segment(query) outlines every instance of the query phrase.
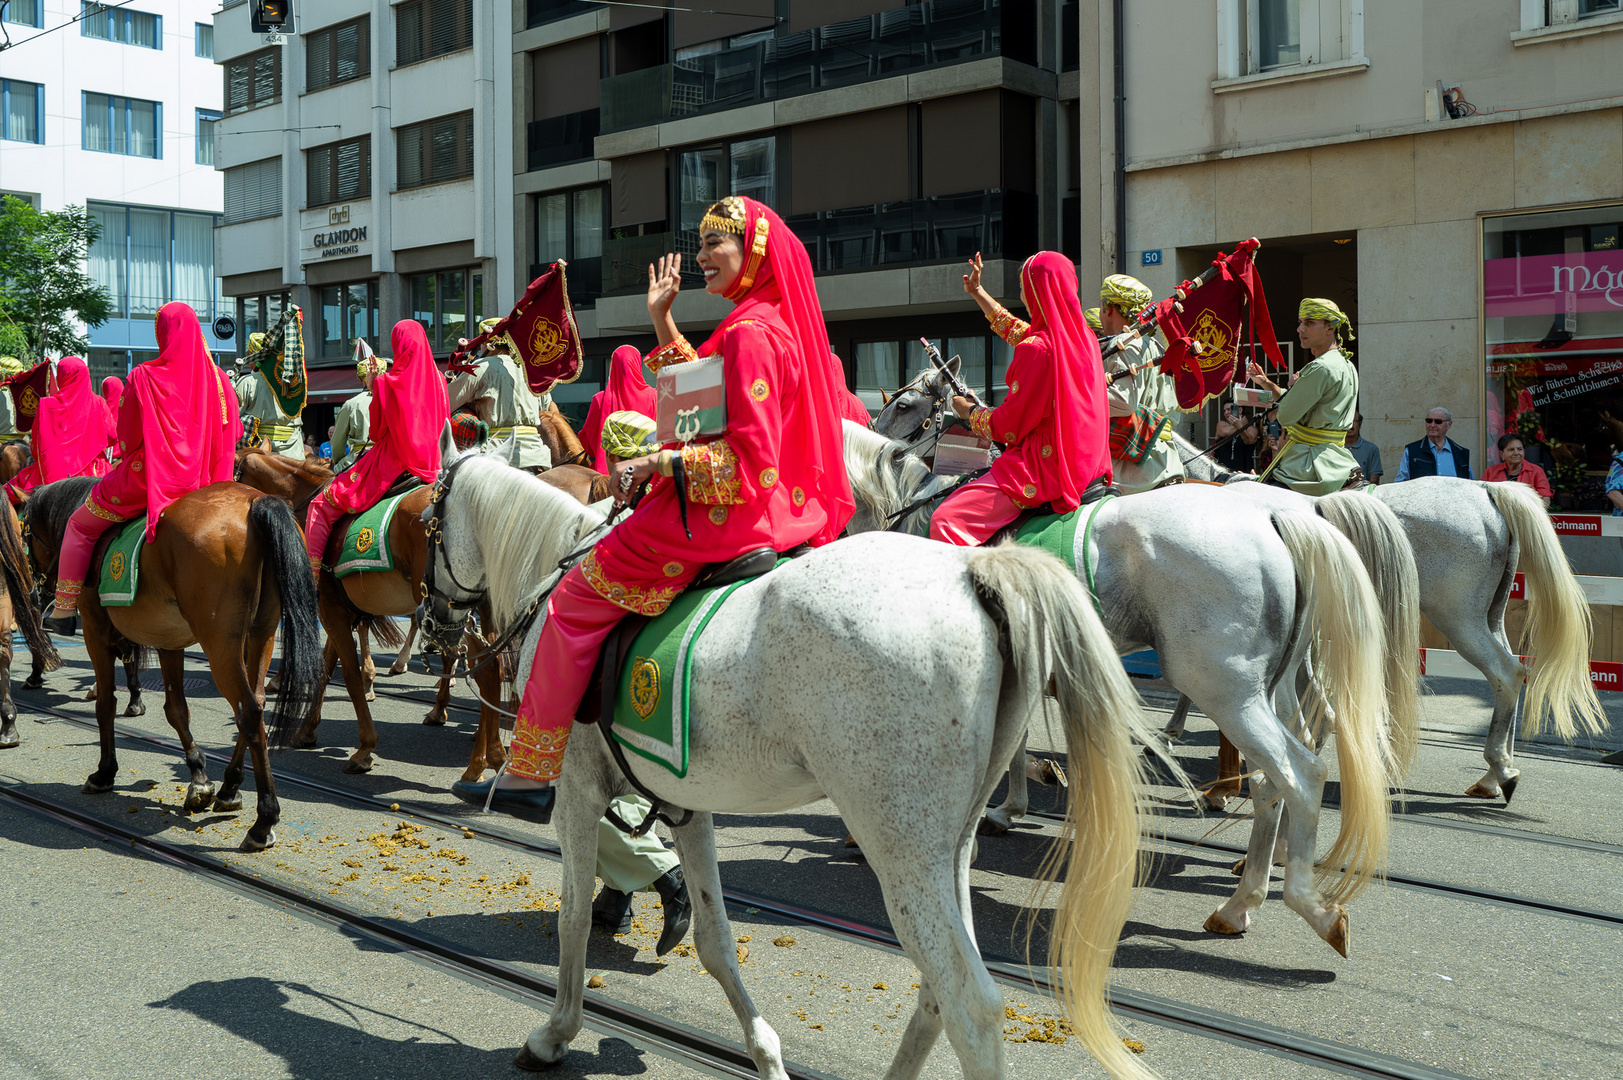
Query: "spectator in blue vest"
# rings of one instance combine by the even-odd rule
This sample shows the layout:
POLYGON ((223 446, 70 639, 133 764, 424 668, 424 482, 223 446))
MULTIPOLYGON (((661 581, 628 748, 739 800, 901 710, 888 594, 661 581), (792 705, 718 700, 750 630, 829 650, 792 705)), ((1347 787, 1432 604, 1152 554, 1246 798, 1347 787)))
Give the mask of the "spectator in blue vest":
POLYGON ((1445 407, 1435 407, 1429 411, 1425 419, 1426 436, 1406 446, 1394 482, 1402 482, 1419 477, 1439 475, 1472 479, 1468 450, 1446 436, 1452 422, 1452 415, 1445 407))

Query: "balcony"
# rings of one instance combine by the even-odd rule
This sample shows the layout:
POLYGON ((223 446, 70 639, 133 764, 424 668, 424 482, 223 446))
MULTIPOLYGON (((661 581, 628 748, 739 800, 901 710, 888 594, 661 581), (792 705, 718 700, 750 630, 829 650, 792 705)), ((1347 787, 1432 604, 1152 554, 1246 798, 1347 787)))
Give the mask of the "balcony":
POLYGON ((526 28, 533 28, 544 24, 602 8, 604 4, 580 0, 526 0, 526 28))
POLYGON ((602 131, 613 132, 1002 54, 1024 63, 1035 63, 1036 39, 1033 5, 1023 0, 934 0, 922 4, 762 40, 602 80, 602 131))
POLYGON ((600 130, 600 110, 593 109, 530 122, 527 126, 527 169, 531 171, 578 160, 589 159, 594 156, 593 142, 600 130))

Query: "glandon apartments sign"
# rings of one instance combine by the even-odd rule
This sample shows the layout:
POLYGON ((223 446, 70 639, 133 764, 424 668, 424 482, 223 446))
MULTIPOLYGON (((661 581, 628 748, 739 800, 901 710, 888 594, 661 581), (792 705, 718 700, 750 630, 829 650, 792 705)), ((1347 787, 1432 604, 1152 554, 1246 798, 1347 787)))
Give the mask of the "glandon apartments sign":
POLYGON ((368 200, 301 211, 301 262, 305 264, 322 262, 327 260, 366 256, 372 254, 372 244, 369 235, 372 203, 368 200))

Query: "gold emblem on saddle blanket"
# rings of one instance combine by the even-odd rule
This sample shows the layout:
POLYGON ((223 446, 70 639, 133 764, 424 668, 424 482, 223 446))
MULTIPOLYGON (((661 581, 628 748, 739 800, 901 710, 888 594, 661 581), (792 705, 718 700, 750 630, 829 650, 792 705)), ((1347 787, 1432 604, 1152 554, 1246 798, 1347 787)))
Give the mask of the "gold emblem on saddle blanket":
POLYGON ((358 533, 355 544, 357 554, 364 554, 371 549, 375 541, 375 534, 371 528, 361 528, 358 533))
POLYGON ((637 657, 633 664, 629 686, 630 704, 639 717, 645 720, 652 714, 658 704, 660 696, 660 672, 657 664, 649 658, 637 657))
POLYGON ((125 554, 121 551, 115 551, 112 555, 110 560, 109 567, 113 581, 120 581, 124 575, 126 567, 125 554))

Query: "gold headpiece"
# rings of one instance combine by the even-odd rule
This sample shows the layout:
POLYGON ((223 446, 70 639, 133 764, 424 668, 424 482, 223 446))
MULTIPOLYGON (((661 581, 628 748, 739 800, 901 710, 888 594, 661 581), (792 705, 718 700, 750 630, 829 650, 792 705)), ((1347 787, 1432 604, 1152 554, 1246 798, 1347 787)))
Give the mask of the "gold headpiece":
POLYGON ((701 235, 710 231, 730 232, 741 237, 745 235, 747 224, 747 212, 743 199, 737 196, 729 196, 712 205, 701 220, 699 231, 701 235))

